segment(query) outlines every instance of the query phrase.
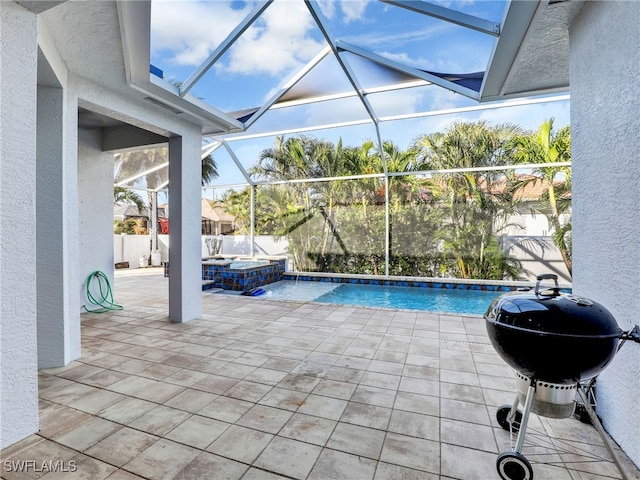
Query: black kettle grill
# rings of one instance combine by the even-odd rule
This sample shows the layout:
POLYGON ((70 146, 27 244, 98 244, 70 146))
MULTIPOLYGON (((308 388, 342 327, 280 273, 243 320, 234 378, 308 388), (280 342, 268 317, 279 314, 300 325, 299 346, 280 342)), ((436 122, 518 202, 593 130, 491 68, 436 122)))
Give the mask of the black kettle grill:
POLYGON ((517 292, 501 295, 492 302, 485 315, 488 336, 496 351, 516 372, 518 393, 513 404, 499 407, 496 417, 501 427, 510 432, 518 432, 515 449, 499 454, 496 466, 502 480, 533 480, 533 472, 528 460, 521 454, 530 411, 549 418, 566 418, 573 414, 578 394, 592 423, 598 430, 623 477, 627 478, 623 468, 592 408, 590 399, 596 376, 610 363, 625 340, 630 339, 640 343, 640 331, 637 326, 627 334, 620 329, 611 313, 601 305, 591 300, 573 295, 561 293, 556 274, 538 275, 534 292, 517 292), (540 290, 542 280, 554 280, 554 288, 540 290), (521 403, 523 411, 517 409, 521 403))

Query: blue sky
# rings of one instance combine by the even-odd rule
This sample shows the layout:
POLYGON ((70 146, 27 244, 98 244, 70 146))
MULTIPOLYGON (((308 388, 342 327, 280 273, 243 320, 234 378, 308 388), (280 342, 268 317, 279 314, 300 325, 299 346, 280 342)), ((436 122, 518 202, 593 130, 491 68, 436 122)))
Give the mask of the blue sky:
MULTIPOLYGON (((302 0, 276 0, 189 92, 225 112, 261 106, 290 78, 325 47, 326 42, 302 0)), ((318 3, 332 35, 338 39, 415 68, 446 73, 467 73, 485 70, 494 41, 494 37, 377 1, 363 0, 323 0, 318 3)), ((165 79, 183 82, 211 53, 255 6, 256 2, 214 0, 201 1, 152 0, 151 63, 164 71, 165 79)), ((534 130, 545 118, 554 117, 558 128, 569 123, 569 101, 523 106, 382 123, 380 129, 383 140, 390 139, 404 149, 418 135, 443 130, 454 121, 482 119, 497 123, 513 122, 534 130)), ((268 113, 250 129, 248 133, 263 132, 368 118, 365 110, 356 99, 338 101, 283 109, 268 113)), ((378 116, 447 109, 475 105, 475 101, 432 85, 368 96, 378 116)), ((343 91, 347 85, 335 60, 330 55, 304 79, 304 88, 319 88, 324 91, 343 91)), ((505 1, 464 1, 433 2, 495 22, 502 21, 505 1)), ((346 145, 360 145, 363 140, 376 138, 372 125, 355 127, 309 132, 310 135, 335 141, 341 136, 346 145)), ((273 145, 273 137, 230 143, 242 163, 248 167, 256 161, 261 150, 273 145)), ((345 56, 364 87, 375 86, 386 80, 368 67, 368 62, 345 56)), ((222 184, 240 183, 243 178, 229 157, 220 149, 214 155, 220 167, 222 184)))

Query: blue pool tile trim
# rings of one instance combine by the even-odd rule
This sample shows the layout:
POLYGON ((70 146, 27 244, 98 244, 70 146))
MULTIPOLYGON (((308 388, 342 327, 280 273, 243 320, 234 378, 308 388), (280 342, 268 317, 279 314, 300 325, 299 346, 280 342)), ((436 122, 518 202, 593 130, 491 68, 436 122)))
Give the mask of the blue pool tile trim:
MULTIPOLYGON (((484 283, 457 283, 445 282, 436 279, 432 280, 418 279, 412 280, 391 278, 387 279, 358 277, 333 277, 324 275, 320 276, 290 272, 285 272, 286 260, 271 260, 269 265, 251 268, 231 269, 225 265, 214 265, 203 262, 202 269, 202 280, 208 282, 202 285, 203 290, 217 288, 236 291, 249 291, 262 286, 282 280, 322 282, 329 283, 343 283, 369 285, 400 286, 424 288, 437 288, 467 290, 475 290, 497 292, 506 292, 533 289, 533 285, 529 286, 517 285, 503 285, 484 283)), ((164 276, 169 277, 169 262, 164 263, 164 276)), ((571 294, 571 288, 562 288, 562 292, 571 294)))
MULTIPOLYGON (((220 265, 204 262, 202 264, 202 277, 203 282, 202 290, 215 289, 220 289, 245 292, 250 291, 262 286, 282 280, 285 269, 286 260, 282 260, 271 260, 268 265, 257 266, 248 268, 232 268, 228 265, 220 265)), ((164 264, 164 276, 169 277, 169 261, 164 264)))
MULTIPOLYGON (((301 281, 320 282, 341 283, 375 285, 398 286, 425 288, 442 288, 452 290, 456 289, 461 290, 470 290, 500 292, 518 291, 523 289, 523 285, 497 285, 472 283, 468 284, 464 283, 454 283, 431 280, 418 279, 414 280, 398 279, 388 279, 341 277, 318 276, 312 275, 302 275, 298 273, 286 272, 282 275, 282 280, 301 281)), ((563 289, 563 291, 570 291, 570 289, 563 289)))

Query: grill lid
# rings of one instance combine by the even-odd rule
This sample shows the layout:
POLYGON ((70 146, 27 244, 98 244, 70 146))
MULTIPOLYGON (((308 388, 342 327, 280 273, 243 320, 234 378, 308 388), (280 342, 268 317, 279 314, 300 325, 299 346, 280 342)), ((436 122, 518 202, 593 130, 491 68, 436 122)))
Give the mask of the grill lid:
POLYGON ((556 384, 568 384, 591 378, 599 374, 614 358, 622 333, 612 315, 600 304, 581 297, 560 293, 555 274, 539 278, 534 293, 516 293, 503 295, 494 300, 485 316, 488 336, 497 353, 512 367, 527 377, 556 384), (556 287, 543 292, 539 289, 540 279, 554 278, 556 287))
POLYGON ((574 295, 561 293, 555 275, 544 275, 539 277, 534 293, 515 292, 502 295, 494 300, 489 307, 485 316, 486 320, 514 328, 534 332, 561 335, 599 337, 619 336, 623 333, 618 326, 612 314, 600 304, 591 300, 574 295), (555 279, 555 288, 540 291, 540 282, 545 279, 555 279))
POLYGON ((580 336, 618 336, 622 333, 610 312, 596 302, 582 303, 585 299, 571 295, 560 294, 546 297, 534 295, 512 294, 506 294, 493 301, 486 315, 487 320, 521 329, 543 333, 580 336))

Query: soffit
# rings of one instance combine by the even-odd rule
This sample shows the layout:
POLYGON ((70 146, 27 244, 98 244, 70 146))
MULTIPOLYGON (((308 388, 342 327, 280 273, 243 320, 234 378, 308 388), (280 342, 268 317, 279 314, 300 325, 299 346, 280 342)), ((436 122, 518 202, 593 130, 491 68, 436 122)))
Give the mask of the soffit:
MULTIPOLYGON (((140 60, 128 56, 123 47, 126 37, 121 28, 124 23, 121 18, 122 13, 116 1, 76 1, 60 3, 47 2, 51 7, 39 15, 39 21, 43 22, 56 50, 69 72, 104 87, 126 98, 145 102, 150 110, 161 108, 182 119, 201 125, 203 133, 212 131, 224 133, 238 129, 238 125, 217 117, 215 113, 205 112, 169 91, 161 91, 164 98, 131 84, 127 69, 128 62, 140 60)), ((116 112, 101 112, 95 112, 108 117, 119 117, 116 112)), ((131 118, 118 118, 125 123, 140 123, 131 118)), ((42 70, 41 75, 42 84, 50 83, 43 75, 48 72, 42 70)), ((148 51, 147 58, 143 63, 148 74, 149 68, 148 51)), ((134 4, 143 4, 146 2, 127 2, 134 4)), ((139 124, 143 129, 151 126, 139 124)), ((81 117, 86 116, 81 112, 81 117)))
POLYGON ((511 2, 508 8, 500 37, 496 44, 481 94, 481 101, 489 101, 535 95, 559 93, 569 90, 569 26, 584 5, 581 0, 565 0, 567 1, 544 2, 517 1, 511 2))

